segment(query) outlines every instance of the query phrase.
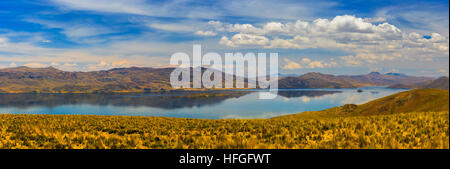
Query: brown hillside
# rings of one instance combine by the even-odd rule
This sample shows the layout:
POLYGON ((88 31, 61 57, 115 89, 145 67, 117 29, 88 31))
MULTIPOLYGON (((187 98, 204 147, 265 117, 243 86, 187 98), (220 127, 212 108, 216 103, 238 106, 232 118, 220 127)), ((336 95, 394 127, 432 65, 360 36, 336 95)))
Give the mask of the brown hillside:
POLYGON ((432 112, 449 111, 449 90, 429 89, 422 89, 416 90, 406 91, 382 98, 360 105, 356 105, 350 104, 339 107, 332 108, 320 111, 306 112, 293 115, 282 116, 278 118, 316 118, 337 117, 358 116, 379 115, 394 114, 399 113, 422 112, 432 112))

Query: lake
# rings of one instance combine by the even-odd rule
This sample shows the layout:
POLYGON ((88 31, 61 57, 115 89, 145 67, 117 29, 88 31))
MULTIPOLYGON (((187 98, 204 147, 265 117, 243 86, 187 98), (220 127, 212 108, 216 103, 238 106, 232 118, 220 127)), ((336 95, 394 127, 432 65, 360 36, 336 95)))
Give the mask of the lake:
POLYGON ((259 99, 259 93, 265 90, 247 90, 196 92, 141 93, 113 94, 0 94, 0 113, 7 114, 55 114, 78 115, 115 115, 138 116, 152 116, 175 117, 209 119, 260 118, 269 118, 282 115, 294 114, 306 111, 316 111, 346 104, 361 104, 379 98, 403 91, 405 89, 391 89, 383 87, 364 87, 362 92, 358 92, 357 89, 280 89, 276 98, 269 100, 263 100, 259 99))

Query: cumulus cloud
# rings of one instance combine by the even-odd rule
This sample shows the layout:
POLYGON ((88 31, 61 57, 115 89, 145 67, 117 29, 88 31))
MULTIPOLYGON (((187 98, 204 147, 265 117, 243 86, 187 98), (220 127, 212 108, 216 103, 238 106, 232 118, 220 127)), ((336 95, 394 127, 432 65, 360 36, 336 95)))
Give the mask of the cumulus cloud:
POLYGON ((24 66, 32 68, 44 68, 49 66, 47 65, 42 63, 38 63, 32 62, 33 63, 28 63, 24 64, 24 66))
MULTIPOLYGON (((224 35, 220 40, 219 44, 236 47, 253 45, 268 48, 277 48, 300 49, 314 48, 337 49, 354 53, 353 56, 341 57, 342 60, 351 65, 361 65, 364 63, 376 63, 382 61, 398 59, 412 59, 421 57, 428 58, 439 56, 445 56, 449 54, 449 38, 438 33, 432 33, 428 35, 421 34, 414 32, 404 32, 394 25, 387 22, 385 18, 360 18, 349 15, 337 16, 330 20, 321 18, 308 22, 300 20, 293 22, 268 22, 259 26, 248 24, 228 24, 217 21, 210 21, 209 23, 215 30, 226 34, 233 33, 230 37, 224 35), (431 38, 424 38, 428 36, 431 38)), ((310 67, 321 67, 325 65, 318 63, 312 63, 310 67)))
POLYGON ((364 18, 365 23, 366 22, 373 23, 378 23, 387 21, 387 19, 383 17, 376 17, 374 18, 364 18))
POLYGON ((289 40, 288 38, 288 40, 278 38, 271 40, 269 45, 265 47, 268 48, 302 48, 301 46, 296 44, 294 40, 289 40))
POLYGON ((269 43, 269 39, 263 36, 257 35, 248 34, 240 33, 241 34, 236 34, 229 39, 227 37, 223 36, 219 43, 223 45, 231 46, 232 47, 246 45, 254 45, 263 46, 269 43))
POLYGON ((359 66, 363 64, 359 59, 352 55, 347 55, 349 56, 341 56, 340 59, 341 59, 349 66, 359 66))
POLYGON ((216 32, 210 31, 202 31, 200 30, 195 32, 196 35, 205 36, 215 36, 218 34, 216 32))
POLYGON ((311 62, 308 64, 310 68, 324 68, 324 65, 319 61, 314 61, 312 62, 311 62))
POLYGON ((284 61, 286 64, 282 67, 285 69, 295 69, 308 68, 313 69, 318 68, 322 68, 333 67, 337 65, 337 63, 333 61, 318 61, 320 60, 312 61, 311 59, 307 58, 303 58, 300 63, 295 62, 289 59, 285 58, 284 61))
POLYGON ((308 58, 303 58, 302 61, 303 64, 307 64, 311 62, 312 61, 308 58))
POLYGON ((282 68, 287 69, 298 69, 302 68, 300 64, 292 61, 289 59, 285 58, 284 60, 286 63, 286 65, 282 68))
POLYGON ((221 41, 220 39, 219 44, 232 47, 236 47, 235 46, 231 40, 229 40, 229 38, 225 36, 222 36, 221 41))

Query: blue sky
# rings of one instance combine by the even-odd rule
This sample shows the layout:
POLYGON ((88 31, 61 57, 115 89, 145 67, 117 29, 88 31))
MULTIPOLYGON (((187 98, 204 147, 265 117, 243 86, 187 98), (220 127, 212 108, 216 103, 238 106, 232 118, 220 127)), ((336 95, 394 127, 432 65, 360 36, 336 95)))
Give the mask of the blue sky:
POLYGON ((449 68, 449 1, 370 1, 365 0, 347 1, 329 1, 325 0, 305 1, 284 0, 280 1, 258 0, 206 0, 202 1, 190 0, 155 1, 147 0, 13 0, 0 2, 0 68, 17 66, 42 67, 52 66, 69 71, 86 71, 135 66, 163 67, 168 65, 170 56, 177 52, 191 52, 193 44, 202 44, 203 52, 278 52, 280 57, 280 73, 299 74, 313 71, 334 74, 362 74, 372 71, 405 73, 414 75, 433 76, 448 76, 449 68))

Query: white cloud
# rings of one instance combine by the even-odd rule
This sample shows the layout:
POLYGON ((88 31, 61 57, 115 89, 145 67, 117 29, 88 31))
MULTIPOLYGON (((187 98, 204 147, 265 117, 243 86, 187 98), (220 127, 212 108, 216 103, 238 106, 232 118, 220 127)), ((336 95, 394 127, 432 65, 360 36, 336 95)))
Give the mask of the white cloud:
POLYGON ((373 23, 378 23, 387 21, 387 19, 383 17, 376 17, 374 18, 364 18, 365 23, 366 22, 373 23))
POLYGON ((302 61, 303 64, 307 64, 311 62, 312 61, 308 58, 303 58, 302 61))
POLYGON ((236 47, 235 46, 232 41, 227 38, 229 37, 223 36, 222 35, 221 41, 220 39, 219 44, 232 47, 236 47))
POLYGON ((75 63, 65 63, 61 65, 58 64, 53 66, 54 67, 55 67, 62 70, 69 71, 78 71, 79 69, 79 65, 75 63))
POLYGON ((448 5, 429 4, 425 4, 421 3, 412 3, 399 6, 400 5, 389 6, 381 8, 376 11, 376 16, 385 18, 389 20, 398 24, 398 26, 410 32, 418 32, 424 34, 430 32, 436 32, 442 35, 447 36, 449 35, 449 14, 448 5))
POLYGON ((321 20, 324 22, 320 24, 317 24, 317 26, 326 27, 327 32, 328 31, 341 32, 362 33, 371 33, 375 32, 376 26, 370 23, 366 22, 361 18, 357 18, 353 16, 347 15, 345 15, 341 16, 337 16, 332 20, 329 23, 328 20, 321 20))
POLYGON ((333 67, 337 65, 337 63, 333 61, 318 61, 320 60, 312 61, 311 59, 307 58, 302 58, 301 62, 299 63, 293 61, 289 59, 285 58, 284 61, 286 63, 285 66, 282 67, 285 69, 293 69, 308 68, 313 69, 322 68, 333 67))
POLYGON ((449 76, 449 73, 448 68, 446 69, 438 69, 440 70, 436 71, 442 75, 447 76, 449 76))
POLYGON ((8 66, 11 67, 17 67, 18 65, 14 62, 13 62, 8 66))
POLYGON ((196 29, 194 27, 189 25, 179 24, 174 23, 168 24, 157 23, 154 23, 147 25, 152 28, 168 31, 179 32, 192 32, 196 29))
POLYGON ((109 64, 104 61, 100 61, 97 65, 97 66, 102 67, 107 67, 111 64, 109 64))
POLYGON ((119 60, 121 61, 114 62, 110 65, 114 68, 123 67, 130 67, 132 65, 129 61, 125 60, 119 60))
POLYGON ((362 61, 361 61, 354 56, 353 55, 350 55, 346 56, 341 56, 340 59, 344 60, 347 65, 352 66, 358 66, 362 65, 362 61))
POLYGON ((7 45, 8 39, 0 37, 0 47, 8 46, 7 45))
POLYGON ((309 68, 324 68, 324 64, 323 66, 322 62, 318 61, 313 61, 308 64, 309 68))
POLYGON ((205 36, 215 36, 218 34, 216 32, 210 31, 204 31, 200 30, 195 32, 196 35, 205 36))
POLYGON ((49 40, 43 40, 40 42, 45 43, 51 43, 53 41, 49 40))
POLYGON ((263 46, 269 43, 269 39, 263 36, 249 34, 245 34, 241 33, 240 34, 236 34, 229 39, 226 37, 222 37, 221 41, 218 43, 225 45, 233 47, 235 46, 248 45, 256 45, 263 46))
POLYGON ((250 24, 229 24, 228 26, 227 24, 226 30, 230 32, 238 32, 246 34, 264 34, 264 30, 260 28, 257 28, 250 24))
POLYGON ((47 65, 42 63, 38 63, 32 62, 34 63, 28 63, 24 64, 24 66, 32 68, 44 68, 49 66, 47 65))
POLYGON ((268 48, 297 48, 299 49, 303 47, 298 46, 300 45, 295 44, 294 40, 291 40, 287 39, 289 40, 282 39, 276 38, 278 39, 274 39, 270 41, 270 45, 265 47, 268 48))
POLYGON ((287 69, 299 69, 303 67, 300 65, 300 64, 290 60, 290 59, 285 58, 284 60, 287 64, 282 68, 287 69))
POLYGON ((242 16, 255 17, 268 19, 295 19, 300 17, 305 18, 311 18, 319 13, 329 11, 333 7, 339 4, 335 2, 313 1, 303 1, 281 0, 276 1, 270 0, 225 0, 221 4, 225 10, 230 12, 224 13, 230 16, 235 16, 237 15, 242 16))
MULTIPOLYGON (((31 42, 9 42, 7 47, 0 46, 0 61, 9 63, 1 66, 7 67, 10 62, 20 63, 38 63, 42 64, 53 63, 47 66, 52 66, 59 69, 65 70, 86 71, 111 69, 113 62, 115 67, 128 67, 132 66, 145 67, 163 67, 169 63, 169 56, 175 51, 182 51, 187 52, 192 50, 192 46, 190 44, 182 43, 157 43, 145 41, 148 37, 143 37, 144 40, 139 40, 117 41, 105 44, 89 47, 64 49, 38 46, 31 42), (110 65, 101 64, 102 61, 110 65), (128 63, 124 61, 126 59, 128 63), (67 64, 63 67, 66 62, 67 64)), ((33 64, 29 64, 29 66, 37 67, 41 67, 44 65, 33 64)))
POLYGON ((264 30, 268 33, 275 33, 284 32, 286 30, 286 26, 283 24, 279 22, 268 22, 270 23, 266 23, 263 27, 263 31, 264 30))
MULTIPOLYGON (((341 57, 349 65, 361 65, 365 63, 377 63, 381 61, 439 57, 449 56, 449 37, 436 33, 432 33, 428 35, 432 38, 424 38, 424 34, 413 32, 405 32, 401 30, 394 25, 384 22, 385 18, 360 18, 349 15, 343 15, 337 16, 330 20, 321 18, 308 22, 299 20, 294 22, 267 22, 259 27, 251 24, 228 24, 212 20, 209 24, 214 25, 215 30, 225 34, 236 33, 229 38, 225 35, 220 40, 219 44, 236 47, 245 46, 258 46, 266 48, 280 48, 297 49, 318 48, 344 50, 354 55, 351 57, 341 57)), ((324 64, 314 63, 309 67, 326 67, 324 64)))
MULTIPOLYGON (((104 26, 98 25, 94 23, 90 23, 87 21, 79 22, 81 21, 64 22, 60 22, 45 20, 29 18, 27 19, 23 20, 27 22, 39 24, 44 26, 47 28, 52 29, 54 28, 61 29, 61 33, 65 35, 73 41, 79 41, 83 38, 90 38, 94 36, 109 34, 113 33, 117 33, 118 31, 112 29, 104 26)), ((45 39, 39 41, 45 43, 49 43, 52 41, 45 39)), ((88 41, 84 41, 82 42, 86 42, 88 41)))
POLYGON ((213 18, 222 15, 220 11, 214 10, 201 6, 196 6, 189 4, 194 3, 197 1, 185 0, 173 0, 154 2, 150 2, 146 0, 50 0, 52 1, 63 10, 73 10, 92 11, 104 13, 115 13, 135 15, 149 16, 164 17, 175 17, 198 18, 213 18))
POLYGON ((118 13, 122 13, 142 15, 150 15, 151 8, 146 4, 144 0, 129 0, 125 1, 121 0, 75 0, 77 1, 69 0, 51 0, 61 6, 68 9, 82 10, 95 11, 105 12, 118 13))

